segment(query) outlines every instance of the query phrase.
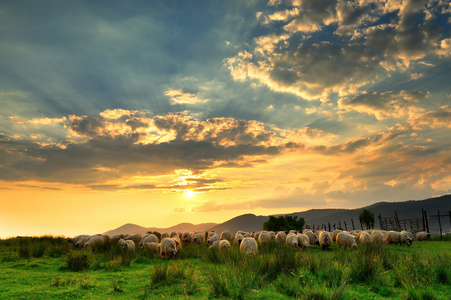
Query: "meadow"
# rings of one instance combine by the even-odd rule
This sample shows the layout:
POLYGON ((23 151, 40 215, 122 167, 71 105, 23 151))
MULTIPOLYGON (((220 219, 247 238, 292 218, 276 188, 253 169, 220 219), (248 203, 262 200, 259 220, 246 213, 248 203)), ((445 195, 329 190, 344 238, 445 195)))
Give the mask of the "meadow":
POLYGON ((152 255, 138 248, 135 253, 123 254, 114 244, 90 251, 77 250, 62 237, 45 236, 28 238, 13 238, 0 241, 0 299, 216 299, 220 298, 239 299, 430 299, 451 299, 451 240, 416 242, 410 247, 404 246, 377 247, 359 245, 357 250, 338 249, 335 243, 325 252, 318 245, 302 251, 273 243, 260 246, 258 256, 243 256, 235 246, 225 252, 209 248, 205 245, 187 245, 174 259, 166 259, 152 255))

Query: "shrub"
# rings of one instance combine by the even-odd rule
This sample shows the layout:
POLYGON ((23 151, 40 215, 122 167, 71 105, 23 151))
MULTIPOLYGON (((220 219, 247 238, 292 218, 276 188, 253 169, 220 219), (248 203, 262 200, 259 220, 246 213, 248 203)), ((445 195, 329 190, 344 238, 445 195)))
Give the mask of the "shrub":
POLYGON ((66 261, 66 268, 71 271, 78 272, 78 271, 82 271, 89 268, 90 266, 89 262, 90 256, 87 252, 74 251, 70 251, 67 255, 65 259, 66 261))

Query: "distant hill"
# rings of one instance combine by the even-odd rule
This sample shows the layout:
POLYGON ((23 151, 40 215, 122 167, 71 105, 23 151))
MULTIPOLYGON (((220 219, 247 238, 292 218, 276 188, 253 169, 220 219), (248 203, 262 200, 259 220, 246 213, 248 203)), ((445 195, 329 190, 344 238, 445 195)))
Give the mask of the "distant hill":
POLYGON ((262 230, 263 224, 270 218, 267 216, 257 216, 253 214, 246 214, 230 219, 230 220, 210 228, 209 230, 212 230, 220 234, 224 230, 229 230, 233 235, 239 230, 247 231, 249 232, 262 230))
MULTIPOLYGON (((364 208, 374 213, 375 219, 375 227, 379 229, 379 223, 378 218, 379 214, 383 217, 394 217, 396 212, 400 220, 415 218, 421 218, 421 209, 425 210, 428 216, 430 232, 439 232, 438 220, 430 218, 431 215, 436 215, 439 209, 442 215, 451 211, 451 195, 444 195, 446 196, 437 197, 424 200, 413 201, 415 200, 400 202, 380 202, 364 207, 356 209, 339 209, 334 211, 320 210, 311 210, 290 214, 294 216, 303 217, 310 227, 329 223, 338 225, 339 221, 344 229, 345 227, 344 223, 345 221, 348 229, 352 230, 351 218, 354 221, 355 229, 361 229, 358 219, 359 214, 364 208)), ((445 231, 450 231, 450 222, 449 218, 442 218, 442 228, 445 231)))
MULTIPOLYGON (((352 230, 351 218, 354 222, 355 229, 360 229, 360 224, 358 220, 359 213, 364 209, 370 210, 375 216, 375 227, 379 228, 378 214, 380 214, 384 217, 393 217, 396 212, 400 220, 421 217, 421 208, 427 212, 429 222, 430 232, 435 233, 439 232, 438 220, 430 217, 432 215, 436 215, 439 209, 441 214, 447 214, 451 209, 451 194, 423 200, 412 200, 400 202, 380 202, 360 208, 354 209, 313 209, 305 211, 288 214, 292 216, 303 217, 307 225, 317 227, 318 225, 331 223, 331 226, 340 224, 344 228, 346 223, 348 230, 352 230)), ((187 223, 183 223, 167 228, 144 227, 133 224, 126 224, 115 229, 103 233, 110 236, 118 234, 128 234, 139 233, 144 234, 149 231, 166 232, 202 231, 211 230, 218 232, 229 229, 234 235, 236 231, 241 230, 250 232, 262 230, 264 222, 268 220, 270 216, 257 216, 253 214, 244 214, 231 219, 221 224, 211 223, 196 224, 187 223)), ((444 232, 450 232, 450 217, 442 218, 442 228, 444 232)))
POLYGON ((195 225, 190 223, 180 223, 180 224, 167 228, 162 228, 150 227, 146 228, 135 224, 126 224, 112 230, 110 230, 102 234, 110 236, 121 234, 132 234, 139 233, 143 235, 150 231, 151 232, 155 231, 163 233, 164 231, 169 233, 173 231, 179 232, 190 231, 205 231, 214 226, 218 224, 214 223, 204 223, 195 225))

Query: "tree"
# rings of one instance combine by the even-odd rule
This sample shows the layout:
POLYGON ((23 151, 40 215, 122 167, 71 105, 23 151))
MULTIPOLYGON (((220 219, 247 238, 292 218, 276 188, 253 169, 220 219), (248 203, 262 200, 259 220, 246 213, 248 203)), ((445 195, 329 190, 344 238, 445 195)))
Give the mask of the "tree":
POLYGON ((359 215, 359 221, 367 227, 367 229, 375 228, 374 227, 375 220, 374 217, 374 213, 371 212, 371 211, 364 209, 363 209, 359 215))
POLYGON ((263 225, 263 229, 269 231, 281 231, 298 230, 302 230, 305 223, 304 218, 299 218, 299 220, 297 216, 280 216, 278 217, 270 216, 268 221, 266 221, 263 225))

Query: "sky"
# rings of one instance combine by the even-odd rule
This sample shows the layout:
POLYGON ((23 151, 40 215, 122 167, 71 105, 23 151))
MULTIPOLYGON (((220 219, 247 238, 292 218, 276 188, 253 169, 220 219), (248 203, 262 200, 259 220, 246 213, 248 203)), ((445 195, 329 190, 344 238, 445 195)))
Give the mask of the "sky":
POLYGON ((370 0, 348 1, 314 0, 110 1, 25 1, 5 0, 0 2, 0 237, 49 234, 70 236, 101 233, 127 223, 164 228, 183 222, 196 224, 209 222, 220 223, 242 214, 270 215, 297 212, 315 208, 359 208, 381 201, 419 200, 451 193, 451 3, 444 0, 370 0))

